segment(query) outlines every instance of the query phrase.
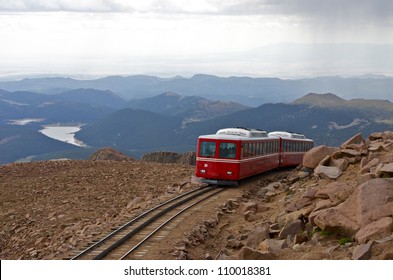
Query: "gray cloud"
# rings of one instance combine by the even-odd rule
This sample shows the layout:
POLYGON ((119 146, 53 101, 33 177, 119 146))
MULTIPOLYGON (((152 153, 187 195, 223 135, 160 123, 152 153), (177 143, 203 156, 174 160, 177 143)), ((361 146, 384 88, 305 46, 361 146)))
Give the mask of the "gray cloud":
POLYGON ((272 15, 295 16, 307 18, 338 19, 346 20, 353 19, 367 21, 379 21, 389 19, 393 19, 393 1, 389 0, 320 0, 316 1, 310 0, 195 0, 144 0, 140 1, 118 0, 5 0, 0 0, 0 11, 63 11, 86 12, 153 12, 167 14, 200 14, 223 15, 272 15))

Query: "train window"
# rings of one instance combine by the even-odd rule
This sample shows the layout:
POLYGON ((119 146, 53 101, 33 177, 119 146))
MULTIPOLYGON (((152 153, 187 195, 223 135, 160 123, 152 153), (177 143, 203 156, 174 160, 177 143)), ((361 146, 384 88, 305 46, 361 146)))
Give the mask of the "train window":
POLYGON ((255 156, 255 143, 252 143, 251 146, 251 156, 255 156))
POLYGON ((260 141, 258 144, 258 155, 262 155, 263 154, 262 145, 263 145, 260 141))
POLYGON ((219 157, 222 158, 235 158, 236 156, 236 150, 237 146, 236 143, 223 142, 221 143, 220 144, 219 157))
POLYGON ((211 157, 215 156, 216 147, 216 143, 214 142, 202 141, 200 145, 200 151, 199 155, 202 156, 207 157, 211 157))
POLYGON ((242 158, 246 158, 248 155, 248 144, 244 143, 243 145, 242 143, 242 158))

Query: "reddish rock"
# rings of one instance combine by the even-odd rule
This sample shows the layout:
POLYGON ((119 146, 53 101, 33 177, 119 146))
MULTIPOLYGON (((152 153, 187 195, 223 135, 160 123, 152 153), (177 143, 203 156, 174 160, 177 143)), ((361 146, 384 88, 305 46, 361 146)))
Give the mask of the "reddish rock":
POLYGON ((243 215, 247 212, 252 212, 257 213, 258 211, 258 204, 255 202, 249 202, 245 203, 241 203, 239 207, 239 212, 242 216, 243 215))
POLYGON ((365 144, 365 140, 364 140, 362 135, 360 132, 349 139, 340 146, 342 149, 353 148, 359 147, 360 149, 365 144))
POLYGON ((272 253, 264 251, 266 252, 264 252, 252 249, 252 248, 245 246, 239 252, 238 258, 241 260, 275 260, 276 258, 276 256, 272 253))
POLYGON ((378 177, 385 178, 389 178, 393 177, 393 162, 392 163, 384 164, 383 164, 377 168, 376 172, 378 177))
POLYGON ((259 244, 259 250, 262 251, 267 251, 273 253, 274 253, 281 250, 282 249, 287 247, 286 240, 268 239, 265 240, 259 244))
POLYGON ((289 221, 284 227, 281 231, 278 236, 279 239, 284 239, 290 236, 294 237, 297 234, 301 233, 304 229, 304 223, 300 220, 297 220, 293 221, 289 221))
POLYGON ((376 167, 380 162, 381 161, 377 158, 375 158, 373 159, 363 166, 360 172, 360 174, 364 174, 369 173, 371 168, 376 167))
POLYGON ((353 186, 345 182, 332 182, 319 188, 315 195, 316 198, 329 199, 333 202, 337 201, 341 202, 345 200, 352 194, 353 190, 353 186))
POLYGON ((249 247, 255 248, 263 241, 267 238, 269 238, 269 226, 263 225, 264 226, 259 226, 253 231, 249 234, 246 245, 249 247))
POLYGON ((386 139, 388 139, 393 140, 393 131, 386 131, 383 133, 383 137, 386 139))
POLYGON ((338 168, 337 167, 329 166, 318 165, 314 170, 314 173, 321 176, 321 177, 326 178, 332 179, 336 179, 342 175, 342 171, 338 168))
POLYGON ((392 233, 393 227, 393 218, 391 217, 384 217, 384 218, 377 220, 379 221, 372 222, 364 226, 359 230, 355 236, 355 239, 360 243, 365 243, 371 240, 374 240, 390 234, 392 233))
POLYGON ((368 137, 369 140, 371 141, 382 140, 384 135, 384 133, 380 132, 375 132, 371 134, 368 137))
POLYGON ((329 166, 331 166, 336 167, 342 171, 344 171, 348 168, 349 164, 349 161, 345 158, 341 158, 339 159, 331 159, 329 166))
POLYGON ((366 225, 371 222, 375 221, 393 214, 393 202, 386 203, 386 197, 393 196, 393 179, 373 179, 357 187, 350 197, 344 202, 335 207, 321 210, 314 214, 313 219, 313 223, 322 229, 326 229, 330 231, 336 232, 349 236, 354 235, 361 227, 366 225))
POLYGON ((112 148, 108 147, 105 147, 100 149, 94 153, 89 157, 89 160, 96 161, 104 160, 109 161, 135 161, 132 158, 112 148))
POLYGON ((371 249, 373 242, 371 241, 366 244, 362 244, 357 246, 354 251, 352 257, 353 260, 366 260, 371 258, 372 253, 371 249))
POLYGON ((368 181, 376 178, 376 175, 372 173, 364 173, 366 174, 362 174, 356 177, 358 185, 360 185, 368 181))
POLYGON ((305 154, 303 158, 303 165, 304 167, 313 169, 317 167, 320 161, 326 157, 326 156, 331 155, 338 150, 338 148, 325 146, 326 145, 321 145, 323 146, 318 146, 313 148, 307 152, 305 154))

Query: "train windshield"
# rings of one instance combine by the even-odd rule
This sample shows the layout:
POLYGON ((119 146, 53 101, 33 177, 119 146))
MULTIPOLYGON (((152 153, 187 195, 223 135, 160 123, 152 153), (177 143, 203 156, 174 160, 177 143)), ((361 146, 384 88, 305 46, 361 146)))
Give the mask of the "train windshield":
POLYGON ((225 142, 221 142, 223 143, 220 143, 219 156, 221 158, 235 158, 236 156, 236 143, 225 142))
POLYGON ((215 156, 216 147, 216 143, 214 142, 202 141, 200 145, 200 150, 199 155, 205 157, 211 157, 215 156))

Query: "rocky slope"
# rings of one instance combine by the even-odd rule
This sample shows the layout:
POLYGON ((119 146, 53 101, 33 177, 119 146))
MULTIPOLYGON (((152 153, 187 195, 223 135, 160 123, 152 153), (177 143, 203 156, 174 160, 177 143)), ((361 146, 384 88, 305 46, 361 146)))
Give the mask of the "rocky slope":
POLYGON ((144 207, 151 207, 155 204, 190 186, 189 182, 194 168, 184 165, 147 163, 136 161, 72 161, 59 161, 12 164, 0 166, 0 259, 60 259, 68 256, 76 249, 84 246, 103 232, 107 232, 113 227, 122 223, 144 207))
MULTIPOLYGON (((257 176, 243 181, 240 187, 231 189, 225 201, 212 201, 210 207, 203 207, 203 215, 190 215, 191 222, 176 228, 176 234, 171 234, 171 240, 158 250, 157 258, 168 259, 393 259, 393 132, 372 133, 366 140, 360 135, 355 135, 339 148, 320 146, 313 149, 305 156, 303 166, 295 170, 278 170, 257 176)), ((156 163, 141 161, 113 161, 114 157, 106 155, 98 158, 103 160, 42 162, 4 165, 0 167, 0 201, 2 208, 0 215, 0 259, 60 259, 68 256, 99 236, 137 213, 193 186, 190 181, 195 167, 185 165, 156 163)))
POLYGON ((304 157, 303 168, 296 172, 292 172, 285 178, 277 181, 277 177, 258 181, 252 189, 241 196, 227 201, 215 217, 215 226, 210 228, 205 226, 202 231, 196 228, 194 233, 189 234, 184 243, 183 258, 199 258, 203 252, 206 258, 231 259, 393 259, 393 132, 372 133, 366 140, 359 134, 346 141, 340 148, 321 146, 313 148, 304 157), (200 236, 197 240, 192 236, 200 236), (202 234, 206 229, 208 234, 202 234))

